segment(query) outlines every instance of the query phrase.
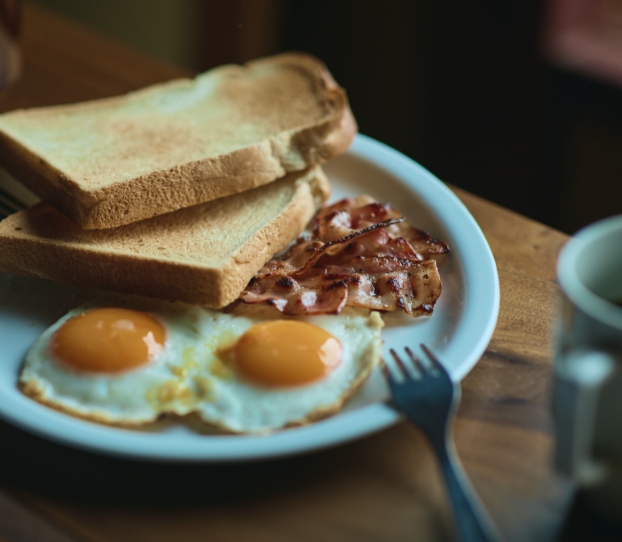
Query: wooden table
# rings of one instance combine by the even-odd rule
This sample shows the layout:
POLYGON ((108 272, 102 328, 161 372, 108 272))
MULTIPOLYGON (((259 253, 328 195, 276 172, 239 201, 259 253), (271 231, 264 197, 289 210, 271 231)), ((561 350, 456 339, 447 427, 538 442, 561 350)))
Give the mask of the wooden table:
MULTIPOLYGON (((220 466, 157 465, 96 456, 55 445, 0 422, 0 540, 165 541, 245 540, 266 541, 453 540, 452 527, 445 495, 433 455, 420 433, 405 422, 375 435, 328 451, 267 463, 220 466)), ((552 541, 558 537, 574 495, 574 486, 554 474, 550 463, 553 441, 549 401, 552 341, 558 292, 554 261, 567 236, 455 188, 484 231, 498 264, 501 288, 501 308, 496 331, 484 356, 463 382, 463 397, 455 427, 456 447, 472 481, 507 541, 552 541)), ((24 75, 0 100, 0 109, 63 103, 117 94, 185 74, 179 69, 145 57, 82 26, 27 3, 23 21, 24 75)))

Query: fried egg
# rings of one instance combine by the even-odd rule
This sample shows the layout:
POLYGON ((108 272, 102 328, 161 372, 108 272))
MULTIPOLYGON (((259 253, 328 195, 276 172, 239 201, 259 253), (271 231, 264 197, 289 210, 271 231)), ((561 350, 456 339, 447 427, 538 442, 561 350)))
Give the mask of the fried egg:
POLYGON ((161 414, 167 412, 183 415, 191 411, 196 406, 197 392, 187 379, 203 343, 195 325, 203 319, 203 310, 197 307, 145 303, 137 309, 82 306, 70 312, 49 328, 37 339, 27 354, 20 378, 20 384, 23 392, 41 402, 72 414, 99 422, 135 425, 155 420, 161 414))
POLYGON ((220 376, 211 380, 212 389, 209 399, 200 402, 198 412, 202 419, 230 431, 247 433, 266 432, 281 427, 305 424, 330 415, 339 410, 343 404, 363 383, 377 364, 380 356, 382 320, 378 313, 346 311, 342 314, 292 318, 284 320, 261 320, 238 317, 231 321, 231 344, 221 343, 219 348, 207 350, 208 373, 220 376))
POLYGON ((155 420, 163 414, 184 415, 195 412, 208 424, 233 432, 258 433, 310 422, 336 412, 366 379, 378 362, 380 355, 380 331, 384 323, 378 314, 352 310, 339 315, 285 318, 261 310, 243 314, 226 313, 178 303, 162 303, 144 300, 120 307, 84 305, 68 313, 41 335, 28 352, 20 378, 21 391, 40 402, 70 414, 100 422, 125 425, 138 425, 155 420))

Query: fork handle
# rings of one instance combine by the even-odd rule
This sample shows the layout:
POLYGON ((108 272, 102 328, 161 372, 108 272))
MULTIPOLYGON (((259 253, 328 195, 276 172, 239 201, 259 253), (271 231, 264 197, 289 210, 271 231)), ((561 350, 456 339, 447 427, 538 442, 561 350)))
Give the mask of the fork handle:
POLYGON ((436 449, 453 511, 457 530, 457 539, 462 542, 500 542, 501 538, 492 521, 471 485, 458 458, 451 440, 446 438, 441 442, 432 442, 436 449))

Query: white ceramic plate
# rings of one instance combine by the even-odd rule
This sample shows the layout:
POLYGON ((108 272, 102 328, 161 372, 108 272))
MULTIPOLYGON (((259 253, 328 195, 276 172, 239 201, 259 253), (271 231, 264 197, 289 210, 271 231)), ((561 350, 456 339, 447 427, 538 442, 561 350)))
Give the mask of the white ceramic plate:
MULTIPOLYGON (((188 424, 170 423, 156 424, 145 431, 134 431, 95 424, 62 414, 26 398, 17 390, 16 382, 24 355, 36 337, 68 310, 95 295, 87 289, 61 285, 45 281, 0 274, 0 417, 24 430, 61 443, 102 453, 153 460, 218 462, 262 459, 301 453, 343 443, 386 428, 398 420, 398 415, 382 402, 387 399, 387 390, 380 374, 375 374, 340 414, 306 427, 292 429, 261 437, 205 435, 188 424)), ((385 353, 390 348, 415 347, 423 341, 434 350, 456 381, 465 376, 481 357, 493 332, 498 314, 499 290, 497 271, 491 251, 480 229, 465 207, 444 184, 419 165, 396 151, 370 138, 359 135, 349 152, 327 164, 325 169, 334 187, 334 199, 349 195, 368 193, 382 201, 389 201, 406 215, 411 223, 446 241, 451 246, 452 254, 438 258, 443 284, 443 293, 431 318, 407 319, 398 315, 387 317, 383 334, 385 353)))

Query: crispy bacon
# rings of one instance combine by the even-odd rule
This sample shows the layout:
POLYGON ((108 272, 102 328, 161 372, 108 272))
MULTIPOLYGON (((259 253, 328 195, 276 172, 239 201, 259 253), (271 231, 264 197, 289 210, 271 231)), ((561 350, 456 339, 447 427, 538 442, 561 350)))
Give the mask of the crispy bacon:
POLYGON ((441 282, 436 263, 430 256, 450 252, 445 243, 407 224, 402 216, 389 205, 373 201, 368 195, 353 199, 345 199, 319 210, 313 221, 313 236, 302 237, 284 254, 269 261, 251 281, 238 300, 246 304, 268 303, 287 315, 338 313, 347 305, 382 311, 402 310, 413 316, 431 314, 435 303, 441 292, 441 282))

